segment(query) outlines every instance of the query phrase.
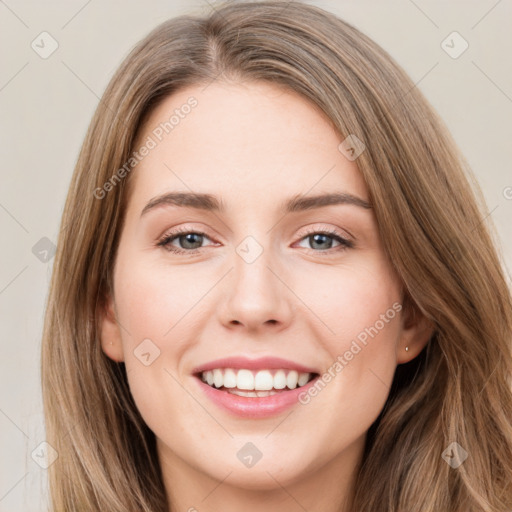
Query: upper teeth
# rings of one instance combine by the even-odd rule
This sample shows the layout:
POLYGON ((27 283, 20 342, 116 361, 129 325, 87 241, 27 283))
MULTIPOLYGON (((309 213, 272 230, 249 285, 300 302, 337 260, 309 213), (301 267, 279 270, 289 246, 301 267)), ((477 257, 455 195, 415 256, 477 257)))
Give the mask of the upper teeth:
POLYGON ((290 390, 304 385, 309 381, 312 374, 308 373, 299 373, 294 370, 262 370, 255 372, 245 369, 236 370, 228 368, 229 369, 218 369, 202 372, 201 377, 203 381, 207 382, 210 386, 215 385, 215 387, 237 388, 241 390, 255 390, 262 391, 274 389, 283 389, 287 386, 290 390))

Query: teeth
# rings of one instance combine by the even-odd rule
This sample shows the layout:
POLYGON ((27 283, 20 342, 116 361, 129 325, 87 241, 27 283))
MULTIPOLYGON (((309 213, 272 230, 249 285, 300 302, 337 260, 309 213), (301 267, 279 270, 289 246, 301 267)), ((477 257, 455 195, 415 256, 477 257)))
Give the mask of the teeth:
POLYGON ((218 388, 222 387, 223 383, 223 375, 221 371, 222 370, 216 369, 213 372, 213 384, 218 388))
POLYGON ((234 394, 239 396, 252 397, 258 397, 257 393, 253 391, 243 391, 233 390, 229 390, 229 393, 234 394))
POLYGON ((277 394, 277 391, 273 390, 269 391, 242 391, 230 389, 228 392, 239 396, 250 397, 262 397, 271 396, 277 394))
POLYGON ((274 386, 272 386, 276 389, 283 389, 285 388, 287 384, 287 380, 285 371, 281 370, 278 370, 274 376, 273 378, 274 380, 274 386))
POLYGON ((300 387, 304 385, 308 382, 309 378, 309 374, 301 373, 298 377, 298 386, 300 387))
POLYGON ((259 371, 256 375, 254 381, 254 389, 262 391, 267 391, 272 389, 274 385, 274 380, 272 375, 269 371, 265 370, 263 371, 259 371))
POLYGON ((297 387, 298 381, 298 372, 293 370, 288 373, 287 378, 287 386, 288 388, 293 389, 297 387))
POLYGON ((237 376, 237 388, 241 390, 255 390, 254 381, 255 381, 254 376, 252 372, 248 370, 239 370, 237 376))
POLYGON ((276 371, 268 370, 262 370, 255 372, 245 369, 236 370, 229 368, 227 369, 216 369, 203 372, 201 375, 202 380, 212 386, 219 388, 223 387, 227 388, 234 394, 242 396, 268 396, 275 393, 275 390, 281 390, 286 388, 293 389, 303 386, 311 379, 312 374, 308 373, 299 373, 294 370, 286 370, 280 369, 276 371))
POLYGON ((224 378, 223 383, 224 387, 229 388, 233 388, 237 387, 237 376, 235 372, 231 369, 226 369, 224 373, 224 378))

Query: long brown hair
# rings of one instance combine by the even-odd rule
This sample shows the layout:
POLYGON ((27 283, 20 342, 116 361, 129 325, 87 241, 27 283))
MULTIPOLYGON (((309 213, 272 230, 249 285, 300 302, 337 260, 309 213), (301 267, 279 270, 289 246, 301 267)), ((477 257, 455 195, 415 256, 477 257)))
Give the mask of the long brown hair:
POLYGON ((123 363, 115 363, 103 354, 99 339, 98 315, 112 286, 112 273, 131 174, 117 181, 105 192, 105 184, 130 160, 142 124, 161 99, 186 86, 210 83, 215 80, 264 80, 298 92, 323 110, 343 139, 352 133, 367 146, 356 161, 368 188, 385 249, 402 282, 407 310, 426 316, 436 328, 424 351, 410 363, 398 366, 388 400, 369 434, 350 512, 509 512, 512 508, 512 299, 485 217, 485 203, 468 166, 440 119, 412 81, 383 49, 351 25, 317 7, 294 1, 227 2, 208 15, 181 16, 162 23, 134 48, 112 78, 96 110, 78 158, 64 210, 47 307, 42 348, 42 379, 47 440, 60 454, 48 471, 53 511, 127 511, 168 512, 169 508, 156 453, 154 434, 147 428, 131 397, 123 363), (456 468, 446 461, 458 450, 460 446, 469 456, 456 468))

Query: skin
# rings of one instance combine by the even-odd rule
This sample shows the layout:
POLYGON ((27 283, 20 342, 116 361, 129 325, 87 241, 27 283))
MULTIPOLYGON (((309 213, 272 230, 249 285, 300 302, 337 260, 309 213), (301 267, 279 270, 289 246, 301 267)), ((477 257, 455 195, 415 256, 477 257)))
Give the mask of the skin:
POLYGON ((283 357, 325 371, 350 348, 352 341, 402 299, 401 286, 385 254, 373 210, 344 203, 285 215, 279 206, 294 195, 346 192, 368 201, 368 191, 355 161, 350 161, 337 148, 342 140, 322 113, 303 97, 271 84, 215 82, 207 87, 193 86, 167 97, 152 113, 139 138, 140 145, 154 129, 193 95, 199 103, 134 169, 129 199, 114 271, 114 293, 102 318, 101 337, 103 350, 112 360, 125 362, 131 391, 142 417, 155 434, 166 490, 175 511, 260 511, 263 503, 267 512, 300 511, 347 512, 367 433, 385 404, 396 366, 415 358, 430 338, 431 330, 421 315, 410 321, 399 311, 307 405, 297 404, 282 413, 265 419, 240 418, 219 408, 202 393, 191 370, 198 365, 232 355, 283 357), (140 215, 150 199, 171 191, 208 193, 220 197, 227 208, 223 214, 171 205, 160 206, 140 215), (192 255, 172 253, 157 242, 175 227, 208 234, 191 242, 176 237, 170 244, 187 252, 199 247, 192 255), (262 246, 263 253, 249 265, 235 250, 249 234, 262 246), (249 441, 264 455, 251 469, 243 466, 236 453, 249 441), (146 367, 133 352, 147 338, 161 351, 158 357, 146 367), (340 243, 329 237, 317 244, 308 235, 332 228, 355 245, 339 251, 340 243))

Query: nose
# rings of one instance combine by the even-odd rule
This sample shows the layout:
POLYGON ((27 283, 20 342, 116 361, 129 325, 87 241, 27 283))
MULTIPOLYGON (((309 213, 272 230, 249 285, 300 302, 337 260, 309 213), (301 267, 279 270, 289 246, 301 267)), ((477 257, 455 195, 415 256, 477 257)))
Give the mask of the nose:
POLYGON ((266 250, 256 261, 249 263, 236 254, 234 260, 234 267, 224 279, 221 302, 216 310, 222 325, 231 329, 235 328, 256 331, 268 329, 277 332, 285 328, 290 323, 293 311, 291 302, 293 294, 290 290, 290 284, 286 282, 286 272, 280 270, 274 258, 272 262, 266 250))

